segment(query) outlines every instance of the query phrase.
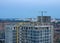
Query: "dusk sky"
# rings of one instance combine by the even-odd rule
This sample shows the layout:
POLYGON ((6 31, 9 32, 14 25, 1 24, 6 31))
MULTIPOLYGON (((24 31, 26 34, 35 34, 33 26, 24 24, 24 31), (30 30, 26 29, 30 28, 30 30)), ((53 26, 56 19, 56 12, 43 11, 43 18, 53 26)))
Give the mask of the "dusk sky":
POLYGON ((60 18, 60 0, 0 0, 0 18, 35 18, 37 16, 41 16, 41 11, 46 11, 48 12, 43 14, 46 16, 51 16, 53 18, 60 18), (39 14, 39 12, 40 12, 40 13, 39 14))

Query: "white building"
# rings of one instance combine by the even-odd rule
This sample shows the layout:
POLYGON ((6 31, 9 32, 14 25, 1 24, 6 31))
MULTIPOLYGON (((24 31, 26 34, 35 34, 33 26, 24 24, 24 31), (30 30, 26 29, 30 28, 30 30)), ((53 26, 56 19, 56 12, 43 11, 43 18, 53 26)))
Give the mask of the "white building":
POLYGON ((5 43, 17 43, 17 33, 15 25, 11 24, 7 25, 5 27, 5 43))

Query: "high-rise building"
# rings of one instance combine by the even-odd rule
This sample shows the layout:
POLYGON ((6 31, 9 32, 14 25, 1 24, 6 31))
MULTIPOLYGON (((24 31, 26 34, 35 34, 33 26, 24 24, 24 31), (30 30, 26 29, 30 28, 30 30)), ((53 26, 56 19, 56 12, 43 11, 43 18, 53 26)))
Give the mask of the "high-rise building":
POLYGON ((4 28, 5 30, 5 25, 7 24, 18 23, 16 22, 21 22, 23 20, 11 19, 0 19, 0 43, 5 43, 5 32, 4 28))
POLYGON ((37 26, 29 25, 30 26, 26 25, 21 27, 21 33, 20 31, 21 35, 20 33, 21 37, 21 43, 53 43, 53 27, 50 25, 44 25, 40 26, 42 25, 37 26))
POLYGON ((44 20, 42 19, 43 20, 40 22, 36 22, 38 21, 32 22, 22 22, 15 24, 9 24, 5 26, 5 42, 8 43, 53 43, 53 34, 54 36, 53 32, 54 33, 53 29, 53 25, 50 24, 50 20, 48 25, 46 22, 43 22, 42 22, 44 20), (42 25, 41 22, 44 23, 42 25))
POLYGON ((6 25, 5 28, 6 26, 5 31, 5 43, 13 43, 13 31, 14 27, 13 29, 13 24, 11 25, 6 25))
MULTIPOLYGON (((20 40, 20 35, 21 37, 20 33, 20 26, 18 24, 16 27, 16 23, 11 23, 13 24, 9 24, 5 25, 5 43, 21 43, 20 40), (19 28, 17 27, 18 25, 19 27, 19 28)), ((20 22, 20 25, 22 25, 22 22, 20 22)), ((27 21, 26 21, 27 23, 29 22, 27 21)), ((24 25, 24 20, 23 23, 24 25)))

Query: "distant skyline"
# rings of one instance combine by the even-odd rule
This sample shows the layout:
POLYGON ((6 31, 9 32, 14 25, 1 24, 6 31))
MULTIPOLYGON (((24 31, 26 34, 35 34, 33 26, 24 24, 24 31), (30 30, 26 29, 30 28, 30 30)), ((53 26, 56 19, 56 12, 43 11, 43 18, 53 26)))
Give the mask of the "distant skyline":
POLYGON ((51 16, 53 18, 60 18, 60 0, 0 0, 0 18, 36 18, 37 16, 41 16, 41 13, 38 13, 42 11, 46 11, 48 12, 43 14, 46 16, 51 16))

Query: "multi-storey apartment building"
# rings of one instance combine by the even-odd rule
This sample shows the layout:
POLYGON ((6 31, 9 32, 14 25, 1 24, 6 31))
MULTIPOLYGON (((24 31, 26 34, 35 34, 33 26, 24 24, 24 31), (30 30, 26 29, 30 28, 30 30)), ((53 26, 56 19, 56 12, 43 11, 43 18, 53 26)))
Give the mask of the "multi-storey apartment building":
POLYGON ((21 37, 21 43, 53 43, 53 27, 50 25, 40 25, 38 26, 34 25, 36 26, 30 25, 31 26, 26 25, 21 27, 21 33, 20 31, 21 35, 20 33, 21 37))
POLYGON ((40 23, 40 19, 39 21, 40 17, 39 16, 38 21, 32 21, 26 22, 26 21, 15 24, 9 24, 5 26, 5 42, 8 43, 53 43, 53 34, 54 36, 53 32, 54 33, 53 29, 53 25, 51 25, 50 21, 51 19, 49 15, 49 17, 45 16, 41 17, 41 21, 40 23), (47 18, 45 18, 45 17, 46 17, 47 18), (44 18, 44 19, 43 19, 43 18, 44 18), (45 19, 45 21, 44 20, 45 19))
POLYGON ((17 20, 13 19, 0 19, 0 43, 5 43, 5 26, 6 24, 10 24, 20 22, 23 20, 19 20, 15 19, 17 20))
MULTIPOLYGON (((19 41, 21 40, 19 40, 21 35, 20 35, 20 26, 18 24, 16 27, 16 24, 14 23, 10 24, 7 24, 5 27, 5 43, 21 43, 19 41), (17 27, 18 26, 19 26, 19 28, 17 27), (18 40, 18 38, 19 38, 19 39, 18 40)), ((26 21, 22 21, 22 22, 19 23, 21 24, 25 22, 26 21)), ((27 20, 26 22, 28 22, 27 20)))

